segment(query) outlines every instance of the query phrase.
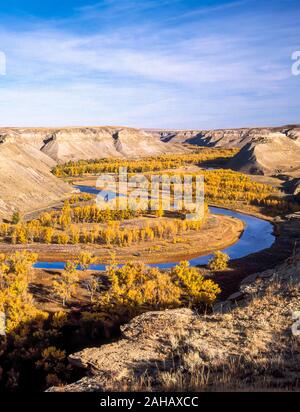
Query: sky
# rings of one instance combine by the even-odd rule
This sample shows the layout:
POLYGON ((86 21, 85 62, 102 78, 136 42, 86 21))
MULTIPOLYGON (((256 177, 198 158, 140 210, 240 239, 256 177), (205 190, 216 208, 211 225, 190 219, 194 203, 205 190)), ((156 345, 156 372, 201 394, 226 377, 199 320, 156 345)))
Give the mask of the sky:
POLYGON ((181 129, 206 129, 266 126, 300 123, 300 77, 292 74, 292 54, 300 49, 300 0, 101 0, 97 1, 81 0, 11 0, 0 3, 0 126, 41 127, 116 125, 150 128, 181 129))

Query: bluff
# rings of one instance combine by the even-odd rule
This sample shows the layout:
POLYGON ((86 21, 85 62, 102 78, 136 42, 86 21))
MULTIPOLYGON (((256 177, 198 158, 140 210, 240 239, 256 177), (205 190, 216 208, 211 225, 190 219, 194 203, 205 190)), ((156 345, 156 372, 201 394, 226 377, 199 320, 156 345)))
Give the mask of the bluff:
POLYGON ((300 177, 300 125, 293 125, 291 126, 256 128, 226 129, 197 131, 193 130, 182 131, 160 130, 148 130, 148 132, 160 137, 161 141, 196 145, 202 147, 241 148, 240 152, 229 162, 227 166, 235 170, 255 174, 261 174, 270 175, 283 173, 295 177, 300 177))
POLYGON ((67 128, 0 128, 0 217, 10 217, 14 210, 25 212, 44 208, 68 197, 72 191, 71 186, 54 177, 51 173, 51 168, 58 163, 62 163, 72 160, 114 157, 121 157, 128 158, 159 155, 168 152, 181 152, 186 150, 182 146, 173 144, 167 145, 158 138, 141 130, 121 127, 71 127, 67 128))

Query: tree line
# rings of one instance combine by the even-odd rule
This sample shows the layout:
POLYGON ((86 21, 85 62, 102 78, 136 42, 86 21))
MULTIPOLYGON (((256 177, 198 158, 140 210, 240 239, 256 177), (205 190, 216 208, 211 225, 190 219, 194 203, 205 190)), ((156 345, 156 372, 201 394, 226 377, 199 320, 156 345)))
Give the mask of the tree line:
POLYGON ((76 177, 89 174, 112 173, 118 173, 120 167, 126 167, 129 173, 139 173, 164 170, 169 169, 175 169, 186 165, 199 164, 210 161, 215 161, 220 162, 232 157, 239 151, 236 149, 199 149, 196 153, 180 154, 167 154, 156 157, 151 157, 140 159, 127 160, 115 158, 115 159, 108 158, 89 160, 71 161, 64 164, 55 166, 52 171, 55 176, 60 177, 76 177))

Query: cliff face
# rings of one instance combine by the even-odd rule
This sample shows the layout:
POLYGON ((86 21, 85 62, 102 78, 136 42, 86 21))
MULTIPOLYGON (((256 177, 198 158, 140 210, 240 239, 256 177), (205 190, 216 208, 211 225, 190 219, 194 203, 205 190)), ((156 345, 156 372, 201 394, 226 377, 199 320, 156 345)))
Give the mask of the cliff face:
POLYGON ((149 312, 135 318, 128 324, 122 327, 122 339, 117 342, 97 348, 89 348, 68 357, 71 364, 86 370, 88 376, 75 383, 59 388, 52 388, 48 391, 75 392, 142 390, 208 391, 221 390, 300 390, 299 378, 300 370, 300 251, 277 268, 253 275, 244 281, 239 292, 231 296, 228 301, 216 305, 212 315, 198 315, 189 309, 181 309, 158 312, 149 312))
POLYGON ((71 128, 49 129, 44 128, 30 129, 0 129, 0 138, 14 142, 18 144, 30 145, 40 150, 51 158, 57 162, 65 162, 70 160, 89 159, 111 157, 137 157, 157 155, 168 152, 172 152, 185 151, 182 147, 172 144, 166 145, 157 137, 138 129, 119 127, 69 127, 71 128))
POLYGON ((137 157, 157 155, 167 152, 185 151, 182 147, 171 144, 167 145, 158 138, 137 129, 106 127, 88 128, 70 128, 54 129, 38 128, 34 129, 8 128, 0 129, 0 217, 8 217, 17 209, 23 212, 45 207, 66 198, 71 193, 72 188, 52 175, 50 170, 55 164, 66 162, 70 160, 89 159, 112 157, 137 157))
POLYGON ((164 141, 191 144, 203 147, 219 147, 230 148, 237 147, 242 149, 229 163, 228 167, 240 171, 256 174, 264 174, 269 175, 281 173, 291 174, 300 176, 300 126, 284 126, 275 128, 259 128, 229 129, 206 131, 148 131, 158 136, 164 141))

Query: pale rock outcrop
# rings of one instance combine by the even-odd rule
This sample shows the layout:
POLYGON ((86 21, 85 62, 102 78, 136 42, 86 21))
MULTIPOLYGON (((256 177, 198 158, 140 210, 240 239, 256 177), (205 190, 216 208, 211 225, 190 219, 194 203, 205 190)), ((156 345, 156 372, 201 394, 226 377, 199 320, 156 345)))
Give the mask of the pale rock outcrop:
POLYGON ((68 357, 71 364, 86 370, 87 376, 76 382, 63 387, 52 388, 48 391, 69 392, 87 392, 149 389, 149 385, 155 390, 231 390, 261 390, 265 388, 299 388, 300 356, 299 325, 294 313, 299 313, 300 297, 300 250, 295 255, 270 273, 261 273, 252 278, 253 283, 245 283, 236 302, 232 297, 230 301, 223 302, 225 313, 219 310, 210 315, 199 315, 189 309, 182 309, 145 313, 135 318, 128 324, 122 327, 122 339, 114 343, 95 348, 89 348, 68 357), (249 377, 244 381, 243 376, 249 377))
POLYGON ((9 217, 17 209, 24 213, 49 206, 68 197, 72 191, 72 187, 51 174, 51 169, 58 163, 63 163, 71 160, 90 159, 114 157, 131 157, 156 156, 168 152, 181 152, 186 150, 181 146, 167 145, 159 139, 141 130, 119 127, 71 127, 54 129, 40 128, 0 128, 0 217, 9 217))
POLYGON ((37 209, 41 209, 68 197, 73 191, 72 187, 55 177, 51 172, 51 167, 55 166, 55 161, 33 146, 24 144, 17 144, 8 140, 0 144, 0 216, 9 218, 16 209, 25 213, 37 209))
POLYGON ((232 159, 228 162, 227 167, 240 171, 255 174, 264 174, 268 175, 279 174, 298 174, 300 177, 300 126, 285 126, 273 128, 253 128, 231 129, 225 129, 205 131, 166 131, 150 130, 148 131, 158 136, 164 141, 191 144, 203 147, 241 148, 241 151, 232 159))

